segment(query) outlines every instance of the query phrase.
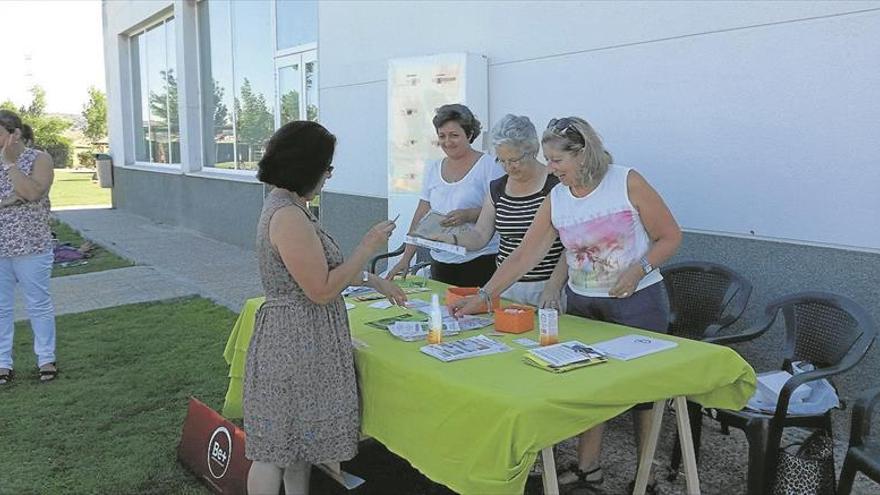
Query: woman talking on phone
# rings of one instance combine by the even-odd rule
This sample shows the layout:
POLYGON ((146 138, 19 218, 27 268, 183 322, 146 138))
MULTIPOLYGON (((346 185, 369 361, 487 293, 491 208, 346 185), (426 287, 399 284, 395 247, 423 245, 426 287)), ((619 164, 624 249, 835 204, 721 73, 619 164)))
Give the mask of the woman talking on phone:
POLYGON ((12 349, 14 328, 13 315, 15 284, 19 284, 23 293, 34 337, 34 350, 36 354, 40 380, 46 382, 54 379, 57 374, 55 347, 56 334, 54 308, 49 287, 53 262, 53 244, 50 228, 50 204, 48 195, 54 176, 52 156, 27 146, 33 138, 30 130, 15 113, 3 109, 0 113, 0 233, 0 386, 7 384, 14 378, 12 349))

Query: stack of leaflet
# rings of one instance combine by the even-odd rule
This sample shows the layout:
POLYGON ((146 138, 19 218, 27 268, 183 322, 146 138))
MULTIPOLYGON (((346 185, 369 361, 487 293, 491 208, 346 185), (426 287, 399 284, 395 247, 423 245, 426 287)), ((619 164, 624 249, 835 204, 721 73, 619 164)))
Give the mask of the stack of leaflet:
POLYGON ((651 337, 646 335, 634 334, 628 335, 605 341, 594 343, 593 347, 600 352, 612 358, 627 361, 670 349, 676 347, 677 343, 673 341, 651 337))
MULTIPOLYGON (((392 324, 387 327, 392 335, 402 340, 409 342, 423 340, 427 338, 429 327, 430 326, 428 322, 399 321, 392 324)), ((460 333, 460 329, 457 325, 453 326, 444 324, 442 331, 443 337, 453 336, 460 333)))
POLYGON ((604 354, 589 346, 577 341, 569 341, 548 346, 529 350, 524 356, 525 363, 550 372, 560 373, 588 366, 608 362, 604 354))
POLYGON ((424 346, 419 349, 424 353, 442 361, 447 362, 479 356, 504 352, 512 349, 504 343, 495 341, 483 335, 475 336, 455 341, 445 342, 424 346))

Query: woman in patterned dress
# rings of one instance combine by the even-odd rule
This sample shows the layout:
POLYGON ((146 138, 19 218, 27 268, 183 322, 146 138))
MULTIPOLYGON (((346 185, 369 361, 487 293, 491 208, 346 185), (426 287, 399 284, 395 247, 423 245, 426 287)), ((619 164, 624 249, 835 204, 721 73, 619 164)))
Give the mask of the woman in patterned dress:
POLYGON ((50 208, 48 195, 54 176, 52 156, 27 146, 32 139, 31 131, 14 112, 3 110, 0 114, 0 207, 0 386, 10 383, 14 377, 12 349, 14 328, 13 317, 15 284, 19 284, 23 292, 34 337, 34 350, 37 356, 40 380, 46 382, 56 378, 55 337, 56 333, 54 309, 49 287, 53 262, 53 245, 49 223, 50 208))
POLYGON ((253 335, 247 355, 243 400, 245 430, 247 434, 246 457, 253 461, 248 480, 248 493, 277 495, 283 479, 286 494, 307 494, 311 464, 349 460, 356 454, 359 435, 359 406, 353 354, 347 315, 341 291, 350 285, 368 285, 385 295, 394 303, 402 305, 407 298, 395 284, 361 270, 372 255, 385 246, 395 226, 391 221, 380 222, 369 230, 348 260, 343 260, 340 248, 309 211, 306 203, 318 194, 332 172, 331 164, 336 138, 318 123, 297 120, 284 125, 273 135, 259 164, 259 180, 274 187, 266 199, 258 225, 256 248, 266 301, 257 313, 253 335))

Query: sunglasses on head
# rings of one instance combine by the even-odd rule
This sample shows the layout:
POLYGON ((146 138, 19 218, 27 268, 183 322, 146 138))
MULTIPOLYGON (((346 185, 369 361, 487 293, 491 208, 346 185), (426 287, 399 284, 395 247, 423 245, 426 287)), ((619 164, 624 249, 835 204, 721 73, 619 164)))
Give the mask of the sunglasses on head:
POLYGON ((566 117, 567 118, 556 119, 552 119, 549 121, 547 129, 555 135, 565 138, 585 146, 585 141, 583 136, 577 128, 574 120, 566 117))

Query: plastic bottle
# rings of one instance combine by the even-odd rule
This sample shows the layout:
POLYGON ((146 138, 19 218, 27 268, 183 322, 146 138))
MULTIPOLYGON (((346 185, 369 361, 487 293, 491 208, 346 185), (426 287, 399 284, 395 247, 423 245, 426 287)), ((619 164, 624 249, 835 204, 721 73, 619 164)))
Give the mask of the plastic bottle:
POLYGON ((430 328, 428 334, 427 340, 429 344, 437 344, 442 342, 442 318, 440 309, 439 298, 438 294, 432 294, 430 318, 430 328))
POLYGON ((552 345, 558 343, 558 312, 554 309, 539 309, 539 332, 540 338, 539 342, 541 346, 552 345))

